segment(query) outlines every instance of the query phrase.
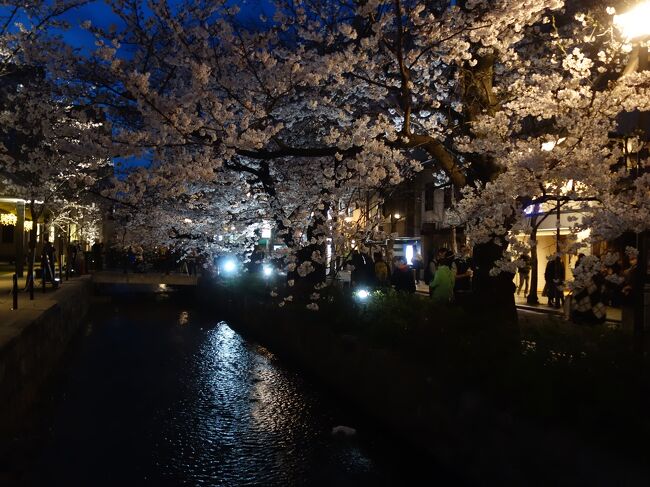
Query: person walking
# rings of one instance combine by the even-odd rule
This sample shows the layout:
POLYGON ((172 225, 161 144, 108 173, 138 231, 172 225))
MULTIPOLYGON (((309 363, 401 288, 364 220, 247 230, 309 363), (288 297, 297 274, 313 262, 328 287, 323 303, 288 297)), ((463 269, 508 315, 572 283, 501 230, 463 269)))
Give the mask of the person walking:
POLYGON ((519 296, 523 286, 524 290, 524 296, 528 296, 529 282, 531 269, 530 256, 526 253, 524 253, 519 257, 522 262, 522 266, 518 268, 519 281, 519 285, 517 289, 516 294, 519 296))
POLYGON ((449 304, 453 299, 454 294, 455 276, 451 268, 453 260, 453 253, 449 250, 443 258, 439 259, 436 271, 433 279, 430 285, 430 296, 435 303, 442 304, 449 304))
POLYGON ((410 293, 412 294, 416 292, 416 288, 412 270, 408 265, 403 257, 399 256, 394 258, 393 262, 394 264, 394 271, 391 276, 391 283, 394 287, 396 291, 410 293))

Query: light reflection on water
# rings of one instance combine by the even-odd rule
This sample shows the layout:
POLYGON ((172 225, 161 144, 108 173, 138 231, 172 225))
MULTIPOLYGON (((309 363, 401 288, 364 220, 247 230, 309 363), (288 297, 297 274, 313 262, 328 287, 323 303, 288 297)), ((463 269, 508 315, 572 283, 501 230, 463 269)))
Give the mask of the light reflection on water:
POLYGON ((296 372, 283 367, 270 351, 246 341, 223 321, 215 325, 195 311, 175 309, 170 302, 154 306, 119 306, 114 314, 110 308, 95 314, 92 334, 82 338, 67 370, 48 432, 50 438, 35 469, 35 486, 47 479, 46 485, 325 485, 402 485, 406 471, 416 478, 423 473, 406 456, 403 445, 391 444, 370 433, 346 441, 331 437, 331 428, 341 423, 359 427, 344 406, 313 387, 296 372))

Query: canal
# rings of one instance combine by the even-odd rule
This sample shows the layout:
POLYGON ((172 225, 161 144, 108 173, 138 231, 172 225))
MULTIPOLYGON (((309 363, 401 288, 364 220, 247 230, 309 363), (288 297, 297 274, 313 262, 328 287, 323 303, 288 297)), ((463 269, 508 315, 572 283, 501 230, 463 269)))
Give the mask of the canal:
POLYGON ((404 485, 448 483, 450 478, 410 447, 379 430, 350 405, 261 346, 246 340, 223 321, 170 294, 165 293, 139 300, 119 300, 96 305, 80 337, 76 338, 47 388, 46 398, 29 427, 5 450, 15 472, 9 477, 23 485, 157 485, 252 485, 277 486, 320 485, 404 485), (355 436, 332 435, 332 429, 340 424, 357 429, 355 436))

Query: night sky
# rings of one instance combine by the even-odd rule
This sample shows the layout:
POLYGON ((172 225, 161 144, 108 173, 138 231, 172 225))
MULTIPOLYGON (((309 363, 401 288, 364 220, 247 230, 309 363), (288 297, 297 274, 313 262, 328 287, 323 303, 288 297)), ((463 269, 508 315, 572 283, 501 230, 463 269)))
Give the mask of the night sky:
MULTIPOLYGON (((120 21, 119 17, 115 15, 110 7, 102 0, 95 0, 95 1, 66 13, 62 18, 69 22, 72 27, 67 31, 62 33, 67 42, 76 47, 86 50, 94 48, 94 39, 92 35, 86 31, 79 25, 86 20, 90 20, 95 26, 107 27, 112 24, 120 26, 120 21)), ((239 17, 242 21, 255 23, 259 22, 259 15, 262 11, 269 17, 273 9, 271 2, 267 0, 257 0, 241 1, 233 0, 229 3, 237 5, 241 8, 239 17)), ((168 0, 168 3, 173 6, 183 3, 179 0, 168 0)), ((146 0, 141 1, 145 12, 148 11, 146 4, 146 0)))

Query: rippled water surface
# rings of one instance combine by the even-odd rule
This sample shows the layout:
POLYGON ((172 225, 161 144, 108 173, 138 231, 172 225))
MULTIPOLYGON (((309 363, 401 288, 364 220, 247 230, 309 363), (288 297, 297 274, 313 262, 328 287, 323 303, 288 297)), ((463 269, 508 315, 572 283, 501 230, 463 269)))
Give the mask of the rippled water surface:
POLYGON ((96 308, 83 336, 70 349, 63 372, 58 372, 43 431, 32 440, 38 444, 28 465, 30 483, 40 485, 282 485, 434 485, 433 479, 446 483, 433 467, 402 444, 379 433, 340 398, 335 397, 260 346, 246 340, 225 323, 162 296, 153 302, 108 304, 96 308), (331 436, 332 427, 342 424, 359 428, 356 438, 343 439, 331 436))

